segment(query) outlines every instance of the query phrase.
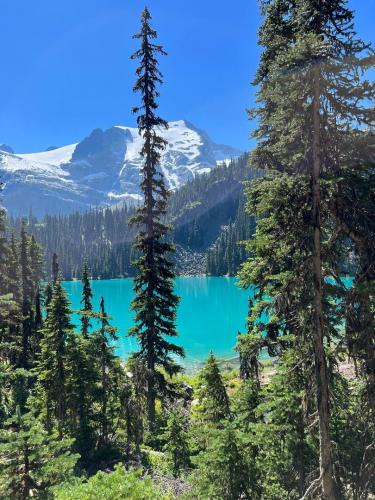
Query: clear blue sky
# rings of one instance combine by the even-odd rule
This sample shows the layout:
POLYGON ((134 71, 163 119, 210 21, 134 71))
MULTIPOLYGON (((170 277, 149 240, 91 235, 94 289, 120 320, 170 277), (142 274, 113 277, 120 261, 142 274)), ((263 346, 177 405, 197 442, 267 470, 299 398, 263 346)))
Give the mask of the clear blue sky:
MULTIPOLYGON (((140 13, 146 0, 1 0, 0 46, 1 50, 0 100, 0 143, 7 143, 18 152, 29 152, 79 141, 95 127, 106 128, 116 124, 132 125, 135 121, 129 109, 138 102, 131 90, 134 79, 134 63, 128 60, 136 45, 130 36, 138 30, 140 13)), ((257 0, 149 0, 148 4, 161 42, 170 55, 161 62, 166 83, 161 90, 160 112, 167 120, 186 119, 208 132, 215 141, 246 149, 250 147, 249 135, 251 127, 244 109, 253 103, 254 91, 249 85, 258 64, 259 49, 256 44, 259 16, 257 0)), ((361 36, 368 40, 374 39, 375 0, 351 0, 350 4, 357 12, 356 26, 361 36)))

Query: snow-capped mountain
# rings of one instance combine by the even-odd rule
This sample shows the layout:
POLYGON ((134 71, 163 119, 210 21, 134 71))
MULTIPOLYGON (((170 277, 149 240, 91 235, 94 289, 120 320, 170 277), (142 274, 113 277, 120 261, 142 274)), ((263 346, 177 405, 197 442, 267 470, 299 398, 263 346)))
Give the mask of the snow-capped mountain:
MULTIPOLYGON (((106 130, 96 129, 86 138, 79 143, 59 148, 50 148, 43 152, 28 154, 13 153, 10 147, 0 150, 0 181, 5 184, 3 196, 6 208, 13 214, 26 214, 31 207, 36 215, 70 212, 74 210, 84 210, 94 206, 103 206, 124 201, 136 204, 141 198, 139 186, 142 161, 140 154, 142 141, 136 128, 116 126, 106 130)), ((238 157, 241 152, 229 146, 217 145, 203 132, 184 120, 169 122, 169 128, 161 133, 169 143, 162 155, 160 166, 168 186, 172 191, 199 174, 208 172, 216 166, 218 162, 238 157)))

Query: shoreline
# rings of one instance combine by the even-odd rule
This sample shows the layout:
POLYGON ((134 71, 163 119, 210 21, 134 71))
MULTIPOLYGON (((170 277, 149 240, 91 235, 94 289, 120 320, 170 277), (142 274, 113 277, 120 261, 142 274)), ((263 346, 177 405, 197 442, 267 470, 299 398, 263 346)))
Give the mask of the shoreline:
MULTIPOLYGON (((204 274, 200 274, 198 275, 177 275, 175 279, 205 278, 209 279, 210 278, 224 278, 229 279, 234 278, 234 279, 238 278, 236 276, 222 275, 216 276, 204 274)), ((107 278, 90 278, 90 281, 113 281, 132 280, 135 278, 131 276, 127 276, 129 277, 107 278)), ((71 279, 64 279, 61 281, 69 283, 80 282, 81 282, 81 278, 75 278, 71 279)))

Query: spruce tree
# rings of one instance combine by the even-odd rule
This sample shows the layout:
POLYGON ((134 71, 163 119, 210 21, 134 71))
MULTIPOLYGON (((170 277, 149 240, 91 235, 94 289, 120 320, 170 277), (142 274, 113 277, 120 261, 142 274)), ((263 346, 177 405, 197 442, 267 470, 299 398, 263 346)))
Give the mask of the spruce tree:
POLYGON ((158 168, 161 154, 167 142, 159 135, 159 130, 167 127, 167 123, 156 114, 158 106, 156 99, 158 96, 157 85, 162 83, 162 76, 158 67, 157 54, 165 55, 163 48, 152 42, 158 35, 150 26, 151 16, 146 7, 142 14, 140 32, 133 37, 141 42, 141 46, 131 58, 140 60, 140 64, 136 71, 137 79, 133 90, 141 94, 141 105, 133 110, 138 114, 137 121, 139 133, 143 140, 143 146, 141 152, 144 162, 141 170, 142 178, 141 185, 144 201, 133 220, 139 229, 136 240, 135 247, 140 255, 136 263, 137 275, 134 280, 134 289, 136 296, 132 303, 132 308, 135 312, 135 327, 131 329, 130 334, 138 339, 141 349, 136 353, 136 357, 143 361, 148 371, 148 420, 151 431, 155 421, 155 399, 167 384, 160 367, 169 375, 175 374, 181 369, 171 355, 183 356, 183 349, 164 338, 177 336, 175 322, 178 299, 174 292, 174 276, 173 267, 168 255, 175 248, 166 239, 169 228, 163 221, 166 213, 168 194, 162 174, 158 168))

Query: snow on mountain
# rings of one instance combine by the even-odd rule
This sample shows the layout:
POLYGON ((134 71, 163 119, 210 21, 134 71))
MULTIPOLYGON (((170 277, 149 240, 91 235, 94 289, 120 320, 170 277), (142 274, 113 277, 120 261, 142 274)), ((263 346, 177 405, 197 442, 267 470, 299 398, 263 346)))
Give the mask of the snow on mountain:
MULTIPOLYGON (((48 213, 63 213, 75 210, 84 210, 94 206, 103 206, 124 201, 137 204, 142 198, 139 186, 140 178, 140 171, 143 161, 141 156, 142 140, 136 128, 121 126, 116 126, 106 130, 96 129, 80 143, 36 153, 22 154, 0 151, 0 180, 5 184, 4 195, 5 206, 12 214, 26 214, 31 207, 36 215, 48 213)), ((168 143, 161 156, 160 169, 170 190, 175 190, 196 175, 208 172, 220 162, 239 156, 241 152, 229 146, 215 144, 208 135, 184 120, 169 122, 169 128, 160 132, 168 143)))
POLYGON ((64 147, 52 149, 37 153, 25 154, 18 154, 18 156, 28 161, 40 163, 44 164, 49 165, 59 166, 64 163, 68 163, 71 159, 77 144, 73 144, 64 147))

